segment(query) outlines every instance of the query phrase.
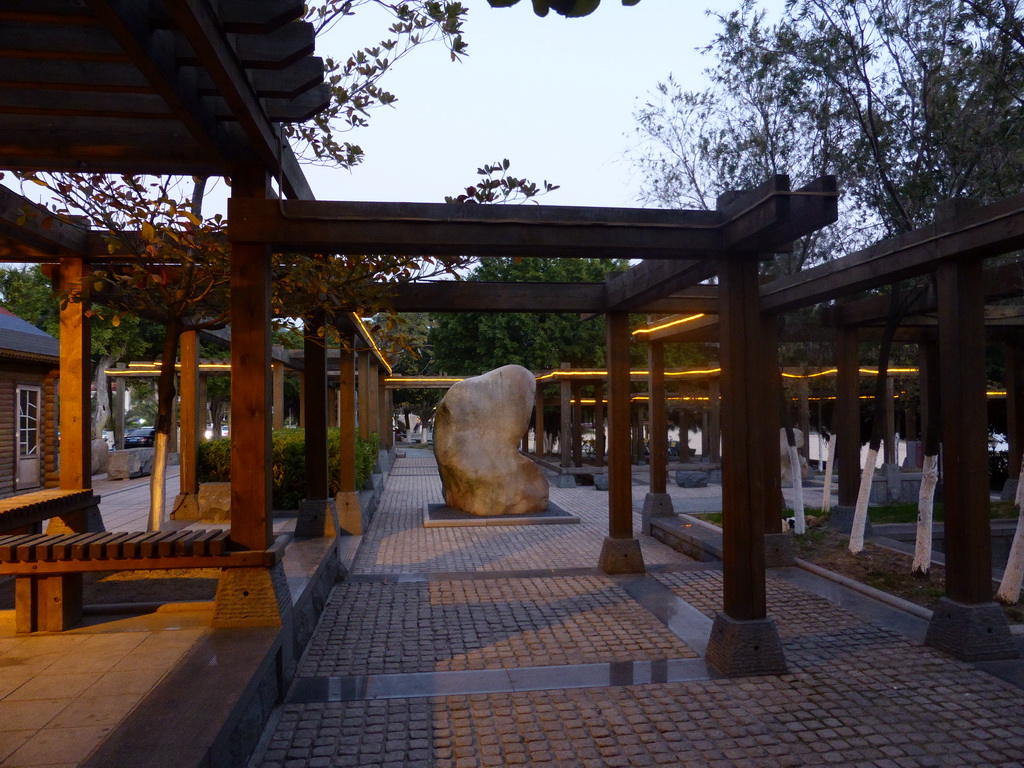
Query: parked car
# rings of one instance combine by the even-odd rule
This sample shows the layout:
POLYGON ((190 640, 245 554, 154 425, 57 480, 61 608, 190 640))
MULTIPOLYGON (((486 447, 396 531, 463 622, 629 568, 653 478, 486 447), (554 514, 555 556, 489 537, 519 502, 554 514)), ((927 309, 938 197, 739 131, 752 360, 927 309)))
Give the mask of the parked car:
POLYGON ((152 447, 155 443, 155 427, 144 427, 130 430, 126 432, 124 442, 125 448, 152 447))

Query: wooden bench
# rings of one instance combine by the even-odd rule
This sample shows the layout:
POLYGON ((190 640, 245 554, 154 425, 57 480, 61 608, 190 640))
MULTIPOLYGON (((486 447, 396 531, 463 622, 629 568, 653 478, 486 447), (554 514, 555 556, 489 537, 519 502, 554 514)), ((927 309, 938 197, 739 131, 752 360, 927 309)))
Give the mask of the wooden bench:
POLYGON ((233 550, 228 531, 201 529, 187 529, 173 532, 138 533, 106 532, 53 535, 31 534, 0 536, 0 575, 16 576, 16 632, 63 631, 80 620, 82 613, 82 574, 86 572, 203 568, 272 567, 283 557, 287 537, 281 537, 267 550, 233 550))
POLYGON ((0 499, 0 532, 15 533, 41 533, 41 524, 44 520, 69 516, 75 513, 82 515, 99 504, 100 497, 94 494, 92 490, 75 490, 45 489, 0 499))

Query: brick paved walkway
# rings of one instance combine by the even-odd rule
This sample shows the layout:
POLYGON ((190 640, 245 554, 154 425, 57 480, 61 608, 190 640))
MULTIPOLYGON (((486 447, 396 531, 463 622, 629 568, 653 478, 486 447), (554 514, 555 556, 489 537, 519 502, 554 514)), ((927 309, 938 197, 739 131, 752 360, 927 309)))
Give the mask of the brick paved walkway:
POLYGON ((776 619, 790 671, 785 676, 726 680, 711 673, 700 658, 714 612, 721 604, 721 572, 712 564, 696 564, 645 536, 640 539, 650 573, 645 577, 607 577, 593 569, 605 532, 608 496, 591 488, 551 489, 554 502, 582 518, 581 525, 428 529, 421 526, 423 503, 440 501, 440 486, 427 459, 411 458, 397 461, 377 516, 365 538, 352 575, 337 587, 287 700, 272 719, 251 768, 323 768, 337 766, 443 768, 522 765, 543 767, 670 766, 1024 766, 1024 694, 1020 689, 857 616, 775 574, 768 581, 769 613, 776 619))

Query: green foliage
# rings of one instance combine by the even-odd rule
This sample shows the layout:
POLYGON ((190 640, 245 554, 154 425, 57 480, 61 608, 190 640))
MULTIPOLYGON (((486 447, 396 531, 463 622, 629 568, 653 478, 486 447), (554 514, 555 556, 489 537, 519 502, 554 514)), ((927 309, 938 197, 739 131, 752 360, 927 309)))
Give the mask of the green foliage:
MULTIPOLYGON (((598 8, 601 0, 532 0, 534 12, 541 17, 546 17, 550 10, 554 10, 563 17, 571 18, 588 16, 598 8)), ((502 8, 515 6, 520 0, 487 0, 491 7, 502 8)), ((621 0, 623 6, 633 6, 638 4, 641 0, 621 0)))
MULTIPOLYGON (((605 330, 603 317, 581 322, 577 316, 559 313, 504 314, 491 313, 438 314, 434 318, 436 324, 428 333, 433 352, 435 372, 456 375, 474 375, 508 364, 519 364, 531 370, 556 368, 564 361, 576 367, 596 366, 604 364, 605 330)), ((625 270, 626 262, 603 259, 534 259, 492 258, 479 265, 469 277, 469 281, 512 282, 602 282, 606 273, 625 270)))
MULTIPOLYGON (((274 509, 296 509, 304 496, 305 460, 305 437, 303 429, 274 430, 272 444, 272 503, 274 509)), ((201 442, 198 456, 198 475, 201 482, 230 482, 231 448, 231 439, 201 442)), ((375 433, 368 441, 356 436, 356 487, 360 489, 369 477, 376 462, 379 442, 375 433)), ((340 471, 340 431, 336 428, 328 429, 328 469, 331 496, 337 494, 340 471)))

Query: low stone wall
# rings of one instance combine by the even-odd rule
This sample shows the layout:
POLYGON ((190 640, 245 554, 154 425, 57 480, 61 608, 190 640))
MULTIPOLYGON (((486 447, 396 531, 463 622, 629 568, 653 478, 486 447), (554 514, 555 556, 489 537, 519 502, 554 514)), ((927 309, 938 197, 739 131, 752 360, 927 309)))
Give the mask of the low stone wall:
POLYGON ((155 448, 148 448, 133 448, 110 452, 107 461, 107 477, 111 480, 121 480, 151 475, 154 458, 155 448))

